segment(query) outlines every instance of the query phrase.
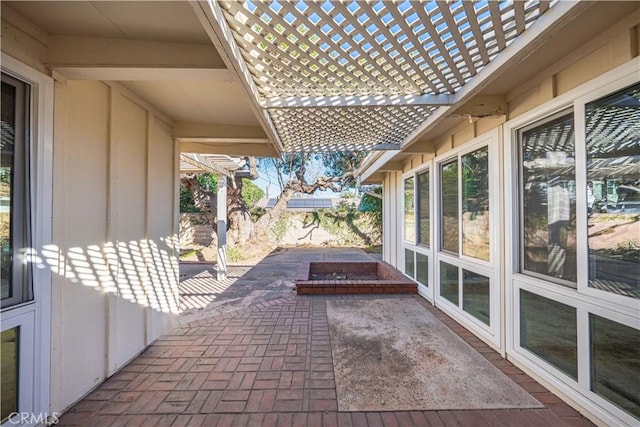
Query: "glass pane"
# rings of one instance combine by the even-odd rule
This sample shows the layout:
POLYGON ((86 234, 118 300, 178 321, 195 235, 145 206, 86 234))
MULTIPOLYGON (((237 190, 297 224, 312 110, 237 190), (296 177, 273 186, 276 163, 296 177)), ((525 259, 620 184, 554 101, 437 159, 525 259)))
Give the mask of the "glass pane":
POLYGON ((458 267, 442 262, 440 264, 440 295, 456 305, 459 305, 459 294, 458 292, 459 286, 458 267))
POLYGON ((415 276, 415 269, 414 252, 410 250, 406 249, 405 250, 405 274, 406 274, 412 278, 416 277, 415 276))
POLYGON ((1 98, 1 139, 0 170, 0 288, 1 300, 13 297, 13 291, 11 286, 12 266, 11 228, 12 186, 13 166, 15 146, 15 132, 16 88, 2 81, 1 98))
POLYGON ((405 240, 412 243, 415 243, 415 208, 414 185, 414 178, 411 177, 404 180, 404 202, 405 240))
POLYGON ((523 216, 521 241, 523 245, 522 252, 522 269, 526 272, 530 272, 555 278, 575 284, 576 278, 575 170, 573 113, 571 113, 553 119, 526 131, 521 132, 521 190, 523 216))
POLYGON ((520 345, 530 351, 573 378, 577 380, 577 325, 575 308, 563 304, 526 291, 520 290, 520 345))
POLYGON ((441 226, 442 230, 442 239, 441 246, 442 250, 458 254, 459 239, 458 200, 458 165, 457 160, 450 163, 442 165, 441 170, 441 183, 440 188, 442 196, 441 204, 442 208, 441 226))
POLYGON ((463 254, 472 257, 488 261, 490 256, 489 239, 489 192, 488 179, 489 173, 488 146, 463 156, 462 157, 462 205, 463 254))
POLYGON ((428 286, 428 256, 424 255, 420 253, 416 253, 416 277, 417 281, 426 286, 428 286))
POLYGON ((597 394, 608 400, 640 419, 640 331, 613 321, 605 319, 596 315, 590 314, 591 342, 591 389, 597 394))
POLYGON ((463 269, 463 310, 472 315, 485 324, 490 325, 490 282, 489 278, 463 269))
POLYGON ((589 286, 610 292, 640 299, 640 83, 629 88, 586 105, 587 173, 587 196, 589 263, 589 286))
POLYGON ((418 174, 418 181, 419 203, 418 209, 419 211, 419 228, 418 243, 427 246, 430 244, 430 214, 429 207, 430 209, 429 192, 429 171, 418 174))
POLYGON ((1 332, 0 345, 0 390, 1 394, 0 405, 0 422, 2 422, 13 412, 17 412, 18 407, 18 327, 1 332))

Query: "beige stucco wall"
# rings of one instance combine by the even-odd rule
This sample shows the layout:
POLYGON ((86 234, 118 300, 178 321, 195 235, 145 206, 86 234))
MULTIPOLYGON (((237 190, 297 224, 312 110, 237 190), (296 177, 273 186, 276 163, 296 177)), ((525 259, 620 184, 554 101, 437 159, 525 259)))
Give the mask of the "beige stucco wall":
POLYGON ((176 213, 177 156, 170 126, 157 114, 118 86, 96 81, 56 82, 53 203, 53 241, 59 256, 52 286, 52 354, 51 411, 62 411, 120 368, 161 334, 167 332, 175 323, 177 311, 177 286, 178 276, 176 251, 177 219, 176 213))

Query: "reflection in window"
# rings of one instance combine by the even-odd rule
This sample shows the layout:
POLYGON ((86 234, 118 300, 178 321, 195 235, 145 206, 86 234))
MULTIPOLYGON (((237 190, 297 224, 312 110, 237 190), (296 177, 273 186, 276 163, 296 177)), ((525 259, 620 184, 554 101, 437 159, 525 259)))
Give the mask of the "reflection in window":
POLYGON ((472 315, 485 324, 490 325, 490 282, 489 278, 463 269, 463 310, 472 315))
POLYGON ((577 380, 577 330, 576 309, 563 304, 526 291, 520 290, 520 345, 573 378, 577 380))
POLYGON ((459 286, 458 267, 452 265, 441 261, 440 266, 440 295, 456 305, 459 303, 459 294, 458 292, 459 286))
POLYGON ((441 165, 441 183, 440 187, 441 195, 441 234, 442 238, 441 245, 442 250, 458 254, 459 247, 459 240, 458 199, 458 162, 455 160, 447 164, 441 165))
POLYGON ((464 255, 488 261, 490 256, 489 245, 489 193, 488 178, 489 174, 488 147, 484 147, 466 155, 462 156, 462 232, 463 236, 462 245, 462 251, 464 255))
POLYGON ((415 276, 415 269, 414 252, 408 249, 405 249, 405 274, 406 274, 412 278, 416 277, 415 276))
POLYGON ((33 290, 31 276, 31 264, 25 261, 25 248, 30 247, 30 222, 29 191, 29 148, 28 139, 30 87, 26 84, 2 73, 1 107, 0 182, 0 291, 2 308, 12 306, 33 299, 33 290))
POLYGON ((587 191, 589 270, 589 286, 622 295, 640 298, 640 83, 617 93, 587 104, 585 108, 587 152, 587 191))
POLYGON ((13 412, 18 410, 18 327, 1 332, 0 347, 1 358, 0 371, 0 378, 1 382, 0 387, 1 396, 0 401, 0 422, 3 422, 13 412))
POLYGON ((597 394, 617 405, 631 414, 640 419, 640 331, 590 313, 591 361, 591 389, 597 394))
POLYGON ((414 178, 411 177, 404 180, 404 225, 405 233, 404 237, 407 242, 415 243, 415 226, 414 183, 414 178))
POLYGON ((573 286, 576 280, 576 252, 575 197, 576 193, 575 176, 574 133, 573 113, 564 114, 520 132, 520 156, 521 180, 520 184, 522 216, 521 233, 521 266, 524 272, 552 277, 573 286))
POLYGON ((424 255, 420 253, 416 252, 416 277, 417 281, 426 286, 428 286, 428 256, 424 255))
POLYGON ((430 244, 430 214, 429 207, 430 209, 429 192, 429 171, 426 171, 417 175, 418 181, 418 212, 419 220, 418 239, 418 243, 427 246, 430 244))

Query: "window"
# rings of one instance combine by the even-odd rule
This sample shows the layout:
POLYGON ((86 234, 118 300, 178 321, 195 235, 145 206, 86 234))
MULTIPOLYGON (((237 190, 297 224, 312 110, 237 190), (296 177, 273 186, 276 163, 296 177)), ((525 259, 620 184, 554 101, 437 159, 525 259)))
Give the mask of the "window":
POLYGON ((483 260, 489 261, 490 257, 489 230, 489 179, 488 147, 484 147, 471 153, 465 155, 461 157, 462 173, 462 251, 464 255, 483 260))
POLYGON ((457 306, 459 302, 459 271, 458 267, 441 261, 440 266, 440 295, 457 306))
POLYGON ((457 254, 459 250, 459 233, 458 190, 458 161, 457 160, 441 165, 441 180, 440 184, 441 198, 441 221, 440 225, 441 229, 441 249, 444 251, 457 254))
POLYGON ((405 229, 404 238, 406 242, 415 243, 415 219, 414 176, 404 179, 404 231, 405 229))
POLYGON ((430 201, 429 199, 430 195, 429 186, 429 171, 425 171, 417 175, 418 191, 418 217, 419 221, 418 236, 418 243, 428 247, 430 244, 430 201))
POLYGON ((428 286, 428 263, 429 259, 427 255, 424 255, 416 251, 416 280, 423 285, 428 286))
POLYGON ((566 305, 521 289, 520 296, 520 345, 571 377, 577 380, 577 330, 576 309, 566 305))
POLYGON ((406 274, 412 278, 416 277, 415 276, 415 267, 414 252, 408 249, 404 249, 405 255, 405 274, 406 274))
POLYGON ((18 343, 19 327, 1 331, 0 354, 1 352, 0 376, 1 380, 0 389, 1 394, 0 399, 0 422, 4 422, 8 418, 10 414, 18 411, 18 343))
POLYGON ((487 325, 490 325, 490 282, 489 278, 463 269, 463 310, 487 325))
POLYGON ((636 417, 640 419, 640 331, 590 313, 591 361, 591 389, 597 394, 617 405, 636 417))
POLYGON ((576 196, 574 134, 573 112, 564 112, 520 131, 519 137, 520 153, 520 208, 522 213, 520 230, 521 252, 521 269, 523 273, 540 276, 562 284, 575 287, 576 277, 576 196))
POLYGON ((587 200, 589 263, 589 286, 617 294, 640 299, 640 90, 640 83, 590 103, 585 105, 587 159, 587 200))
POLYGON ((29 154, 28 150, 29 124, 29 85, 2 73, 1 104, 1 143, 0 166, 0 291, 3 309, 33 299, 30 267, 25 258, 26 249, 30 247, 30 213, 28 192, 29 186, 29 154))

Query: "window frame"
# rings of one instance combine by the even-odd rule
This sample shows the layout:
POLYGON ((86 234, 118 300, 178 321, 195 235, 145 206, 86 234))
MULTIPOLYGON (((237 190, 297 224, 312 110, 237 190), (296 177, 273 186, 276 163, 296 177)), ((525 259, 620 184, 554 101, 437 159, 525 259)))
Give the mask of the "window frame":
POLYGON ((431 226, 432 242, 438 242, 438 247, 434 248, 432 257, 434 288, 434 301, 438 307, 497 350, 502 348, 502 335, 501 320, 503 316, 500 306, 501 296, 501 273, 502 265, 499 245, 501 229, 499 225, 502 217, 500 206, 501 201, 500 174, 488 174, 489 199, 489 260, 484 260, 463 254, 462 193, 462 175, 461 171, 462 157, 485 147, 488 149, 489 171, 499 170, 499 153, 500 129, 496 128, 444 153, 434 159, 432 177, 432 193, 439 194, 432 210, 431 226), (450 163, 454 158, 458 163, 458 255, 441 249, 442 235, 442 208, 440 191, 441 179, 441 165, 450 163), (487 277, 490 283, 489 295, 490 301, 490 319, 489 326, 465 310, 463 306, 464 297, 463 274, 464 270, 487 277), (458 306, 440 295, 440 261, 458 267, 459 287, 458 306))
POLYGON ((2 70, 2 81, 16 88, 16 126, 15 131, 14 157, 12 169, 11 219, 10 223, 11 235, 11 278, 10 289, 13 295, 1 301, 1 308, 3 312, 19 305, 31 303, 34 299, 32 265, 27 258, 27 248, 32 248, 31 197, 31 132, 31 86, 26 82, 16 78, 2 70))
POLYGON ((403 206, 402 207, 402 228, 401 257, 400 264, 403 268, 402 273, 414 280, 418 285, 418 293, 432 303, 434 300, 433 289, 434 277, 433 256, 432 258, 433 236, 433 215, 434 211, 433 202, 434 198, 433 185, 433 168, 432 161, 430 160, 402 174, 400 182, 403 206), (418 242, 418 227, 414 225, 414 233, 415 243, 405 240, 404 182, 408 178, 414 178, 414 218, 418 221, 419 208, 418 204, 419 200, 418 175, 429 171, 429 193, 430 233, 428 246, 418 242), (417 253, 427 257, 427 283, 423 283, 417 279, 418 258, 417 253), (406 251, 407 249, 413 252, 414 260, 414 271, 413 277, 409 276, 404 270, 406 263, 406 251))
MULTIPOLYGON (((575 113, 574 109, 570 107, 555 112, 530 123, 526 126, 520 128, 516 130, 517 156, 517 178, 518 192, 517 196, 518 204, 518 226, 517 230, 518 240, 518 250, 519 254, 517 264, 517 268, 520 273, 525 275, 552 282, 562 286, 575 289, 578 284, 571 281, 562 279, 525 269, 524 264, 525 249, 524 242, 524 193, 520 191, 523 187, 524 181, 524 174, 522 166, 523 151, 521 142, 523 133, 531 129, 572 113, 574 125, 574 159, 576 159, 576 133, 575 113)), ((578 212, 577 207, 578 201, 576 197, 576 236, 578 232, 577 219, 578 212)), ((574 176, 577 182, 576 160, 574 166, 574 176)), ((576 263, 576 269, 578 268, 576 263)))
POLYGON ((589 317, 591 313, 636 329, 640 323, 637 299, 588 287, 587 212, 587 159, 584 109, 585 104, 613 93, 640 82, 635 59, 619 66, 503 124, 505 178, 504 183, 505 239, 506 343, 506 351, 514 362, 531 370, 542 382, 556 388, 607 424, 634 424, 637 420, 617 406, 591 391, 590 338, 589 317), (548 280, 519 273, 520 252, 519 231, 519 169, 518 130, 568 108, 573 108, 575 137, 577 281, 576 289, 563 286, 548 280), (573 380, 520 345, 520 290, 525 290, 576 308, 577 313, 578 369, 578 381, 573 380))
POLYGON ((23 81, 31 86, 30 129, 31 158, 29 163, 30 173, 30 187, 32 250, 27 255, 27 261, 36 264, 38 268, 33 268, 33 300, 2 310, 2 330, 13 327, 11 323, 5 322, 10 319, 17 324, 32 324, 34 348, 31 359, 25 363, 34 374, 22 377, 31 391, 29 395, 31 402, 23 401, 24 405, 19 409, 29 412, 46 412, 50 406, 51 354, 51 329, 52 269, 39 254, 47 252, 54 254, 59 250, 52 242, 53 186, 53 139, 54 117, 54 87, 60 83, 54 83, 54 79, 8 55, 3 52, 0 60, 2 72, 23 81))

